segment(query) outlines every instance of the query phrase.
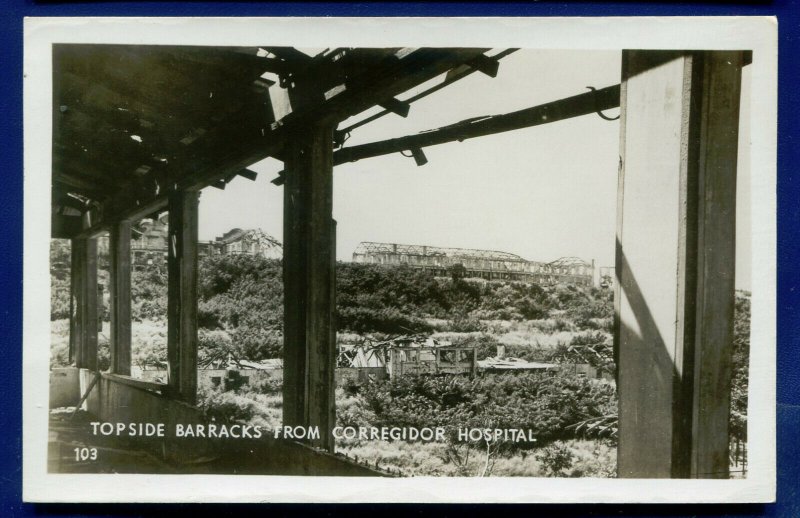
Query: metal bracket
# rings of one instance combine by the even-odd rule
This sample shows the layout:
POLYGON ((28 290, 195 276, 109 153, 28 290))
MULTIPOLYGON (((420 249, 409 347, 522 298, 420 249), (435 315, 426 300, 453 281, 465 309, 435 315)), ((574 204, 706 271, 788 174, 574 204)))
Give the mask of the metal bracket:
MULTIPOLYGON (((597 115, 601 117, 603 119, 609 121, 614 121, 619 119, 620 115, 615 116, 617 117, 610 117, 603 114, 601 110, 596 110, 597 115)), ((587 86, 586 88, 593 92, 596 92, 597 90, 596 88, 591 86, 587 86)))

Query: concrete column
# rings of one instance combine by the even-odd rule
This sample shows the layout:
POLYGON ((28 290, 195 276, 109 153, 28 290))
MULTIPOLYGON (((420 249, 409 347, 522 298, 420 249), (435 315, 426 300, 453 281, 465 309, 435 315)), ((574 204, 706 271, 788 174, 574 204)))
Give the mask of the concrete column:
POLYGON ((109 246, 110 281, 110 342, 111 372, 124 375, 130 375, 131 361, 131 253, 130 249, 131 239, 131 225, 129 221, 124 221, 114 225, 110 233, 109 246))
POLYGON ((284 188, 284 305, 284 387, 283 418, 286 425, 319 426, 321 439, 311 442, 316 446, 333 451, 334 446, 331 431, 335 423, 334 383, 335 363, 335 326, 333 318, 335 309, 335 225, 332 216, 332 127, 327 125, 311 125, 300 130, 294 135, 285 165, 287 179, 284 188))
POLYGON ((728 474, 728 423, 734 298, 736 165, 742 52, 680 52, 624 51, 621 97, 621 159, 619 179, 615 300, 615 337, 620 405, 618 468, 620 477, 669 477, 726 478, 728 474))
POLYGON ((97 370, 98 305, 97 288, 97 242, 95 238, 72 238, 71 247, 72 258, 71 265, 71 305, 73 309, 70 328, 70 340, 72 349, 77 367, 97 370))
POLYGON ((168 202, 169 218, 168 267, 168 379, 170 396, 192 404, 196 403, 197 381, 197 282, 198 199, 199 193, 194 191, 174 191, 169 194, 168 202))

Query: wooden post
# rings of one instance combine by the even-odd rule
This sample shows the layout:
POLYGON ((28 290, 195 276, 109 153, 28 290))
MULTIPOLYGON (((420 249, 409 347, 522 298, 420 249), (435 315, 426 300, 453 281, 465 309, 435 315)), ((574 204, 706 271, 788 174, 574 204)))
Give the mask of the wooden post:
POLYGON ((71 260, 70 269, 70 311, 69 360, 71 364, 74 361, 78 366, 82 361, 80 351, 80 337, 81 333, 80 320, 78 317, 78 308, 80 304, 80 292, 81 280, 80 282, 82 250, 77 239, 72 239, 70 249, 71 260))
POLYGON ((335 421, 334 399, 335 329, 333 318, 335 307, 335 247, 332 214, 332 126, 319 124, 305 128, 294 135, 286 162, 287 179, 284 188, 284 305, 284 391, 283 416, 285 425, 319 426, 320 439, 313 441, 313 445, 333 451, 334 446, 331 431, 335 421))
POLYGON ((109 250, 110 280, 109 284, 110 296, 110 342, 111 372, 124 375, 130 375, 131 359, 131 254, 130 250, 131 236, 131 225, 129 221, 122 221, 113 226, 110 233, 109 250))
POLYGON ((168 381, 170 394, 174 397, 195 405, 197 388, 197 277, 198 195, 197 191, 174 191, 169 194, 168 204, 169 218, 168 265, 168 381))
POLYGON ((728 474, 728 427, 734 297, 736 170, 741 68, 744 62, 742 52, 680 52, 624 51, 621 97, 621 160, 618 201, 616 311, 616 335, 620 408, 618 471, 620 477, 726 478, 728 474))
POLYGON ((97 324, 98 320, 97 301, 97 242, 95 238, 72 239, 71 246, 72 259, 71 264, 71 287, 72 291, 71 302, 74 312, 71 319, 70 334, 70 339, 77 367, 97 370, 97 324))

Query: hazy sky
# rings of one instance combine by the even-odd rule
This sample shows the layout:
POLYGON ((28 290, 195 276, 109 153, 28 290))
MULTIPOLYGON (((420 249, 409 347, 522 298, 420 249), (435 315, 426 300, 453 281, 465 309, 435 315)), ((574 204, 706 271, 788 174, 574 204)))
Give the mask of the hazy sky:
MULTIPOLYGON (((530 260, 551 261, 563 256, 577 256, 603 266, 614 265, 617 173, 619 150, 619 125, 594 114, 546 125, 426 148, 427 164, 417 168, 412 158, 395 154, 337 166, 334 171, 334 216, 338 223, 337 257, 348 261, 360 240, 499 250, 518 254, 530 260)), ((522 50, 503 59, 496 79, 477 73, 413 104, 407 119, 391 114, 354 131, 346 146, 412 134, 481 115, 501 114, 582 93, 590 86, 600 88, 620 83, 620 52, 599 51, 544 51, 522 50)), ((268 159, 250 167, 261 174, 255 183, 239 177, 223 191, 209 187, 203 191, 200 207, 200 239, 209 240, 233 227, 252 228, 258 227, 282 241, 282 188, 269 183, 282 168, 282 162, 268 159)), ((750 289, 749 154, 740 153, 737 253, 737 287, 750 289)), ((747 143, 749 127, 748 105, 743 105, 741 144, 747 143)), ((749 74, 745 68, 744 93, 749 99, 749 74)), ((616 117, 618 108, 606 113, 616 117)))

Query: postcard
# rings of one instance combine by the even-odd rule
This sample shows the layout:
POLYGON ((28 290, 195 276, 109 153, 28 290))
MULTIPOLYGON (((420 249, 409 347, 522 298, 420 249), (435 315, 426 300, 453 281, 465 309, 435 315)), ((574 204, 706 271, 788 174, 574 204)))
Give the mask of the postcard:
POLYGON ((775 497, 775 341, 777 20, 771 18, 29 18, 25 24, 24 99, 24 499, 39 502, 767 502, 775 497))

